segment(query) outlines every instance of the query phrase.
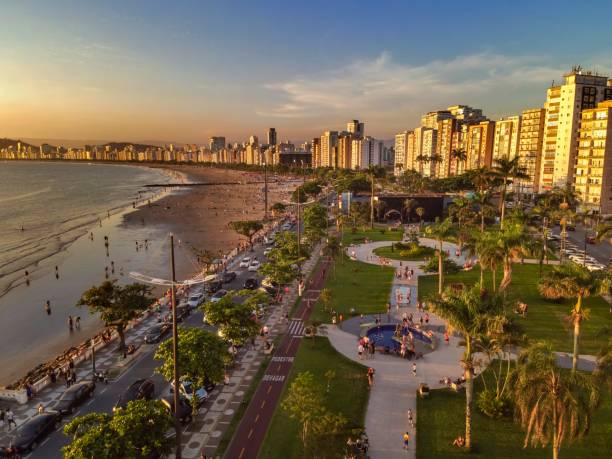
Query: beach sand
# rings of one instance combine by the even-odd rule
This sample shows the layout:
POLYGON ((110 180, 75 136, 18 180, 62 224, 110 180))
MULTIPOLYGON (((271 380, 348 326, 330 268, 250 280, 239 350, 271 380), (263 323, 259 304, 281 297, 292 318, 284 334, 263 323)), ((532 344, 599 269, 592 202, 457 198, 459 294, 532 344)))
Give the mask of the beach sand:
MULTIPOLYGON (((179 172, 187 176, 190 182, 219 183, 242 182, 236 185, 220 185, 185 187, 184 191, 167 196, 148 206, 144 205, 124 217, 124 225, 131 226, 151 223, 173 232, 180 244, 195 252, 205 250, 221 255, 230 251, 240 243, 247 241, 227 226, 231 221, 244 220, 261 220, 264 215, 264 206, 263 183, 247 183, 263 181, 263 174, 226 169, 208 168, 196 166, 164 166, 164 168, 179 172)), ((269 175, 268 192, 269 208, 276 202, 288 202, 296 183, 286 177, 269 175)))

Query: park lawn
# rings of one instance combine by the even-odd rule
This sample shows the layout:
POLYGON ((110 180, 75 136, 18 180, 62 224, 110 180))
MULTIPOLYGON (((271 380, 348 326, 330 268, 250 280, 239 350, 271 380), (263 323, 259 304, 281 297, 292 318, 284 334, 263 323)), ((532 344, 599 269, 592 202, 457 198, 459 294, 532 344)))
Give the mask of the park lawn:
MULTIPOLYGON (((391 267, 384 267, 352 260, 345 256, 336 258, 333 266, 328 273, 324 288, 330 289, 332 298, 332 307, 338 314, 342 314, 344 318, 349 318, 351 308, 355 309, 356 313, 371 314, 385 312, 387 303, 390 297, 391 287, 395 270, 391 267)), ((331 313, 324 310, 324 306, 321 301, 317 301, 310 317, 311 321, 318 321, 324 323, 331 323, 331 313)))
POLYGON ((349 228, 344 229, 342 242, 345 247, 355 244, 363 243, 365 238, 369 239, 371 241, 400 241, 403 237, 403 231, 401 227, 396 230, 391 230, 386 226, 373 229, 358 229, 355 233, 349 228))
MULTIPOLYGON (((494 420, 482 415, 474 403, 472 422, 473 451, 470 455, 451 445, 454 438, 465 433, 465 391, 457 393, 448 389, 431 390, 428 400, 417 398, 417 459, 442 459, 460 457, 486 459, 490 458, 503 459, 528 458, 548 459, 552 457, 552 448, 529 448, 522 449, 524 441, 524 430, 510 419, 494 420)), ((612 397, 603 393, 602 404, 593 416, 591 430, 585 438, 571 446, 563 445, 560 452, 560 458, 587 458, 591 459, 608 458, 612 449, 612 397)), ((475 401, 482 384, 478 378, 475 385, 475 401)))
MULTIPOLYGON (((527 318, 523 319, 518 316, 519 322, 527 336, 532 340, 545 340, 551 342, 554 350, 562 352, 572 352, 573 346, 573 330, 566 318, 575 302, 571 300, 559 302, 549 301, 541 297, 537 289, 539 277, 539 265, 513 264, 513 278, 508 291, 508 297, 511 301, 520 300, 526 302, 529 308, 527 318)), ((584 306, 590 309, 590 319, 581 323, 580 354, 597 354, 606 342, 606 338, 597 336, 598 332, 605 326, 612 326, 612 315, 609 311, 609 304, 602 297, 589 297, 584 300, 584 306)), ((445 276, 445 285, 455 282, 462 282, 470 286, 479 283, 479 269, 477 267, 469 271, 463 271, 445 276)), ((422 300, 437 292, 437 275, 419 276, 418 297, 422 300)), ((488 269, 485 273, 485 287, 491 288, 492 276, 488 269)), ((497 275, 497 284, 501 281, 502 275, 501 270, 497 275)), ((544 271, 552 269, 552 265, 544 265, 544 271)))
POLYGON ((432 248, 426 247, 427 251, 428 252, 416 257, 412 256, 404 256, 400 255, 401 250, 395 249, 392 251, 390 246, 385 246, 374 249, 373 253, 381 257, 398 260, 407 261, 420 261, 430 257, 435 256, 436 251, 432 248))
MULTIPOLYGON (((303 339, 293 364, 293 368, 286 382, 280 401, 284 399, 291 383, 298 373, 308 371, 324 384, 326 380, 324 374, 329 370, 335 371, 337 377, 332 381, 330 391, 326 398, 326 408, 335 413, 341 412, 348 420, 347 429, 363 429, 369 394, 366 374, 367 368, 346 358, 334 349, 327 338, 318 337, 313 339, 303 339)), ((303 457, 303 448, 300 436, 300 427, 297 421, 290 418, 287 412, 282 409, 279 402, 274 413, 271 423, 260 451, 258 457, 268 459, 282 459, 303 457)), ((345 437, 337 440, 343 444, 334 445, 341 449, 350 434, 345 437)))

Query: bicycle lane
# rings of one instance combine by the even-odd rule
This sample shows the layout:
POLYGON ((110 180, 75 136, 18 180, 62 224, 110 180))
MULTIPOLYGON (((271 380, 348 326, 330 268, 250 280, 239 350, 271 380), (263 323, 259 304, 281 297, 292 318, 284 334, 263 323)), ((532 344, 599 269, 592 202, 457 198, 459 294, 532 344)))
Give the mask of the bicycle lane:
POLYGON ((225 454, 225 458, 236 459, 256 459, 264 439, 281 394, 286 380, 293 366, 293 361, 298 350, 303 336, 304 324, 310 315, 311 311, 310 305, 317 299, 324 282, 330 260, 324 260, 319 267, 314 280, 310 285, 308 290, 304 292, 299 308, 290 320, 287 331, 271 360, 265 373, 243 417, 225 454))

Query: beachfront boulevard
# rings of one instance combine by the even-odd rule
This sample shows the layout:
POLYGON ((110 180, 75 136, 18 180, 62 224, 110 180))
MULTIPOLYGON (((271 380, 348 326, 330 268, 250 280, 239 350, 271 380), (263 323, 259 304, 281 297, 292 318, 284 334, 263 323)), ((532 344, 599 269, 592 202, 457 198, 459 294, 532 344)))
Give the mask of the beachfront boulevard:
MULTIPOLYGON (((154 391, 150 398, 170 397, 170 386, 161 375, 154 371, 161 363, 153 358, 158 345, 144 343, 145 335, 158 320, 153 315, 147 320, 131 330, 126 337, 127 342, 138 345, 138 349, 116 378, 112 379, 107 385, 98 381, 93 397, 75 410, 72 414, 63 420, 61 427, 46 438, 28 457, 45 459, 62 457, 61 448, 70 442, 70 438, 65 435, 61 430, 72 418, 90 413, 112 413, 114 407, 121 396, 131 384, 138 380, 147 379, 154 383, 154 391)), ((209 397, 202 405, 195 420, 183 428, 183 457, 200 457, 200 449, 212 453, 215 449, 222 433, 217 430, 225 427, 221 422, 233 413, 256 371, 263 354, 258 342, 257 347, 249 350, 242 349, 236 357, 237 364, 229 374, 227 385, 222 383, 209 393, 209 397), (211 435, 213 426, 218 434, 211 435), (237 395, 237 399, 231 401, 232 395, 237 395)), ((40 404, 51 410, 55 402, 67 388, 60 382, 38 394, 26 405, 11 405, 18 426, 36 415, 40 404)), ((247 279, 255 279, 259 282, 263 276, 238 266, 242 258, 242 254, 228 264, 228 271, 236 273, 236 278, 222 287, 227 290, 242 290, 247 279)), ((181 322, 181 327, 195 327, 215 331, 213 327, 204 323, 202 311, 196 309, 181 322)), ((96 371, 102 371, 115 361, 112 350, 107 348, 96 355, 96 371)), ((77 383, 91 379, 91 362, 87 361, 75 368, 77 383)), ((269 246, 256 244, 252 253, 248 251, 243 255, 265 261, 264 251, 269 246)), ((3 428, 0 432, 0 445, 10 440, 10 432, 3 428)), ((274 311, 266 319, 276 322, 281 318, 281 311, 274 311)), ((176 300, 187 300, 189 294, 176 300)))

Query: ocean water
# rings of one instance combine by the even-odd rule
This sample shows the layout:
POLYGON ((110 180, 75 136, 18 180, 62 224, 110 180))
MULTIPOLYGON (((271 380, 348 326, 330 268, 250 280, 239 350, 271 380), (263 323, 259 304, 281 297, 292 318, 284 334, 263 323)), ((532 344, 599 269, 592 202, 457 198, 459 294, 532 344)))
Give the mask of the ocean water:
MULTIPOLYGON (((0 162, 0 385, 5 385, 23 375, 37 364, 50 359, 65 349, 83 341, 103 326, 98 318, 88 314, 87 308, 77 308, 75 304, 84 290, 109 278, 130 283, 129 271, 137 271, 161 277, 167 274, 168 236, 169 229, 152 222, 126 226, 122 222, 125 214, 132 211, 133 202, 145 205, 161 191, 143 187, 150 183, 167 183, 176 179, 161 170, 133 166, 78 163, 43 162, 0 162), (81 317, 81 329, 70 332, 67 326, 68 315, 81 317), (47 300, 51 302, 51 316, 44 313, 44 305, 47 300), (105 236, 109 240, 108 251, 105 245, 105 236)), ((176 260, 185 266, 189 257, 179 249, 176 260)))

